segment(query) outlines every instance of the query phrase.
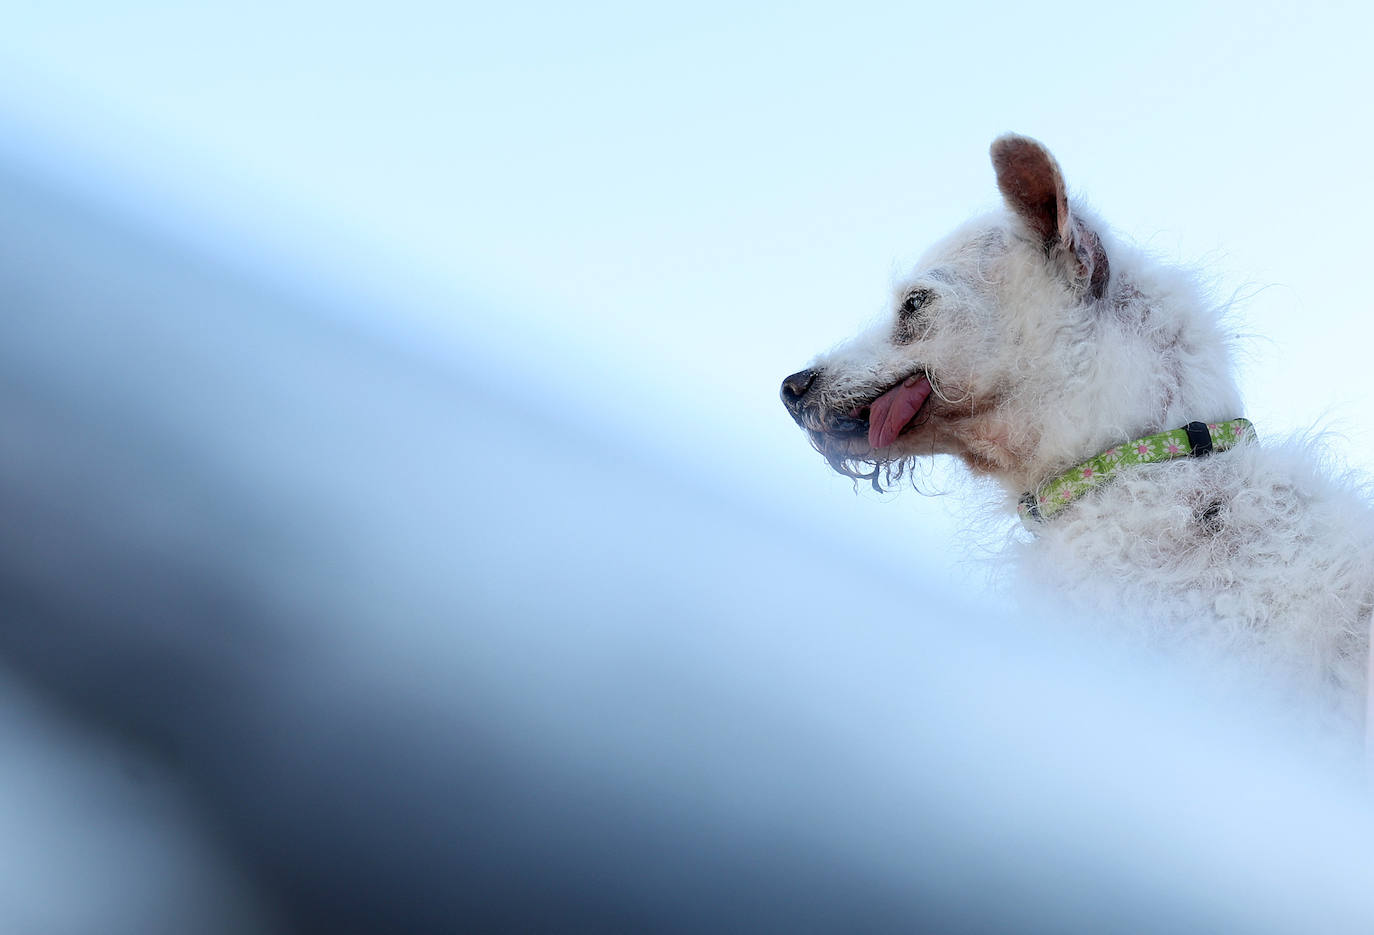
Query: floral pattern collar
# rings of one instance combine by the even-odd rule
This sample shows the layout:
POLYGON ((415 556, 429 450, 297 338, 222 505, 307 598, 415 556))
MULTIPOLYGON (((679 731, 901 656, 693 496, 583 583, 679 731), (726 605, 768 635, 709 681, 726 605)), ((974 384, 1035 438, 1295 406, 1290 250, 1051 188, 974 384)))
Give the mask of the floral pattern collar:
POLYGON ((1090 491, 1107 483, 1125 468, 1225 450, 1238 444, 1243 440, 1254 441, 1256 436, 1253 426, 1246 418, 1216 423, 1191 423, 1186 427, 1140 438, 1114 447, 1064 473, 1050 479, 1021 497, 1017 508, 1022 522, 1032 530, 1090 491))

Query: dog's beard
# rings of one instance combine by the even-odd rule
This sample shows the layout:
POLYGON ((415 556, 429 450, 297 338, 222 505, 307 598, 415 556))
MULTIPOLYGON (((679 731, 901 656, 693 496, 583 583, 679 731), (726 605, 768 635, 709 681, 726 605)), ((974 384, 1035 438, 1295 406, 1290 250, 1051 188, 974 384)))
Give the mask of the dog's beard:
POLYGON ((894 488, 909 471, 914 464, 914 459, 909 458, 873 460, 837 459, 826 457, 832 468, 841 474, 853 478, 857 482, 868 481, 875 492, 882 493, 894 488), (867 471, 859 470, 867 466, 867 471))
POLYGON ((896 487, 904 477, 912 474, 917 455, 882 455, 874 451, 859 455, 849 453, 849 439, 838 439, 815 432, 809 432, 811 443, 837 473, 853 479, 857 485, 860 481, 867 481, 877 493, 883 493, 896 487))

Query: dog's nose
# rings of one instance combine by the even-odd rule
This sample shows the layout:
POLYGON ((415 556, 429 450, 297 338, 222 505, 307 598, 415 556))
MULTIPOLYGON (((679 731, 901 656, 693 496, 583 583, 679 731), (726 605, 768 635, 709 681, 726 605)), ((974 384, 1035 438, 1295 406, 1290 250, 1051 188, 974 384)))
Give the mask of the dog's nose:
POLYGON ((799 407, 801 401, 819 374, 819 370, 807 369, 790 375, 783 380, 780 393, 781 399, 788 410, 795 413, 799 407))

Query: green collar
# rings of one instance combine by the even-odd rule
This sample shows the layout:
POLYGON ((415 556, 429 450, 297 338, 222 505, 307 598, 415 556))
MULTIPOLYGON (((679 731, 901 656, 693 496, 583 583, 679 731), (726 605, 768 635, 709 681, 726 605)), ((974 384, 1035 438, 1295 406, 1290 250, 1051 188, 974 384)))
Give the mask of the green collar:
POLYGON ((1108 482, 1124 469, 1135 466, 1162 462, 1182 457, 1199 456, 1233 447, 1243 440, 1255 440, 1254 426, 1245 418, 1229 421, 1209 424, 1194 422, 1182 428, 1140 438, 1117 446, 1047 481, 1021 497, 1017 510, 1023 522, 1030 529, 1054 516, 1086 493, 1108 482))

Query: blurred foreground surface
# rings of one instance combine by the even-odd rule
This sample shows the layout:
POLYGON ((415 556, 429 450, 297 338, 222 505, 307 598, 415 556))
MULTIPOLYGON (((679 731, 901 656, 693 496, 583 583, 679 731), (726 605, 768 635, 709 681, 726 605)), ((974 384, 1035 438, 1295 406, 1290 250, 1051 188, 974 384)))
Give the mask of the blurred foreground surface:
POLYGON ((1301 750, 1235 711, 1216 713, 1146 664, 1126 666, 1031 620, 1003 620, 884 560, 841 553, 804 525, 772 521, 636 454, 634 439, 600 438, 580 428, 576 366, 542 386, 509 385, 498 362, 378 343, 348 319, 132 230, 0 168, 0 512, 6 519, 0 541, 1 654, 15 674, 7 717, 5 847, 5 928, 17 931, 496 931, 1367 932, 1374 929, 1374 837, 1362 795, 1301 762, 1301 750))

